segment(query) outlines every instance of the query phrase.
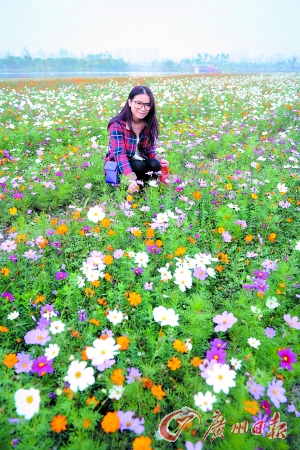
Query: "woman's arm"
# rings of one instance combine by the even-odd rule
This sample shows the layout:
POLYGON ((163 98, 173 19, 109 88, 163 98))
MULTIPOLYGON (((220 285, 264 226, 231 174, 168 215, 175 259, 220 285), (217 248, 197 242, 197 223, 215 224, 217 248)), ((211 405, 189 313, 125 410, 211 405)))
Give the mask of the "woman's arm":
POLYGON ((132 173, 132 169, 127 155, 125 144, 124 135, 124 131, 122 127, 119 123, 115 122, 109 127, 109 130, 110 152, 113 153, 115 161, 117 162, 120 173, 126 176, 132 173))

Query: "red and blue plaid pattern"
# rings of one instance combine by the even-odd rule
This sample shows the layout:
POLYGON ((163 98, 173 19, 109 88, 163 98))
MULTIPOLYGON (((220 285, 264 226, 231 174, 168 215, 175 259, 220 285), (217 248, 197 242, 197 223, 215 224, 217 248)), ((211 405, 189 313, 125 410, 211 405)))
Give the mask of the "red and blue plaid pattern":
MULTIPOLYGON (((119 171, 122 174, 127 175, 133 171, 130 164, 130 159, 134 156, 137 145, 137 137, 133 131, 131 131, 125 121, 121 121, 119 122, 114 122, 109 128, 109 141, 108 148, 105 159, 105 163, 108 161, 116 161, 118 165, 119 171)), ((142 157, 146 159, 151 158, 152 159, 156 157, 155 146, 154 147, 150 144, 149 135, 149 129, 146 125, 141 131, 139 137, 138 149, 142 157)))

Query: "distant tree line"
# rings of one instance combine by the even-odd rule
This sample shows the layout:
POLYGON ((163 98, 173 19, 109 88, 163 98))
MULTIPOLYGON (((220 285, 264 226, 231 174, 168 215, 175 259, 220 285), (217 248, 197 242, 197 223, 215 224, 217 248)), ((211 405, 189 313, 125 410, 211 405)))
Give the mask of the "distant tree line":
POLYGON ((0 72, 14 73, 16 74, 34 72, 38 73, 45 72, 49 73, 66 72, 115 72, 144 71, 174 73, 193 73, 198 70, 200 73, 207 71, 208 66, 213 66, 217 68, 219 72, 229 73, 236 72, 287 72, 300 71, 300 61, 295 56, 289 59, 267 62, 246 60, 241 60, 237 62, 231 61, 229 55, 224 53, 213 55, 207 53, 199 54, 192 58, 183 59, 179 62, 168 59, 155 60, 148 63, 137 63, 127 62, 120 58, 116 58, 107 53, 91 54, 81 57, 71 56, 67 50, 60 50, 59 56, 46 57, 40 50, 40 57, 32 57, 26 48, 24 48, 21 56, 14 56, 8 53, 5 57, 0 58, 0 72))

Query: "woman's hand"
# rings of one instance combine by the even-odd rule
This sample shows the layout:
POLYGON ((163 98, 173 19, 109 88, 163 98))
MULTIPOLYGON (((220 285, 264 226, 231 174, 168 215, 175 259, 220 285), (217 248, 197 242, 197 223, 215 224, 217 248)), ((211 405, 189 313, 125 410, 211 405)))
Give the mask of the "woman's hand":
POLYGON ((135 173, 133 172, 132 172, 127 175, 126 176, 127 179, 131 181, 133 181, 137 180, 137 177, 135 173))
POLYGON ((163 158, 161 158, 159 162, 160 162, 161 166, 169 167, 167 166, 169 166, 169 162, 167 160, 163 158))

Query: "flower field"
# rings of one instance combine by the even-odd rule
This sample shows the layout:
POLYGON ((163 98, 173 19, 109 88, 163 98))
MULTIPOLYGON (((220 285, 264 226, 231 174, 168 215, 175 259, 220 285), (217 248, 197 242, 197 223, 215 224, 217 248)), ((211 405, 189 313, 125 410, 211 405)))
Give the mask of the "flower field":
MULTIPOLYGON (((299 148, 300 112, 299 79, 296 75, 212 76, 136 79, 24 81, 0 83, 0 198, 1 214, 0 247, 1 316, 0 323, 0 429, 1 449, 38 450, 131 449, 135 450, 166 449, 299 449, 300 385, 300 289, 299 272, 300 250, 299 224, 300 196, 299 148), (137 84, 147 84, 154 93, 160 130, 157 152, 163 154, 169 162, 170 184, 152 182, 138 193, 130 193, 125 182, 117 189, 104 183, 103 162, 108 140, 107 123, 123 106, 131 89, 137 84), (201 413, 202 422, 199 430, 197 420, 187 423, 174 444, 163 439, 158 431, 161 419, 184 406, 201 413), (220 411, 226 421, 226 426, 210 429, 214 410, 220 411), (287 426, 287 436, 281 435, 273 417, 277 411, 287 426), (245 424, 237 433, 235 424, 245 424)), ((169 426, 170 432, 177 431, 174 420, 169 426)))

